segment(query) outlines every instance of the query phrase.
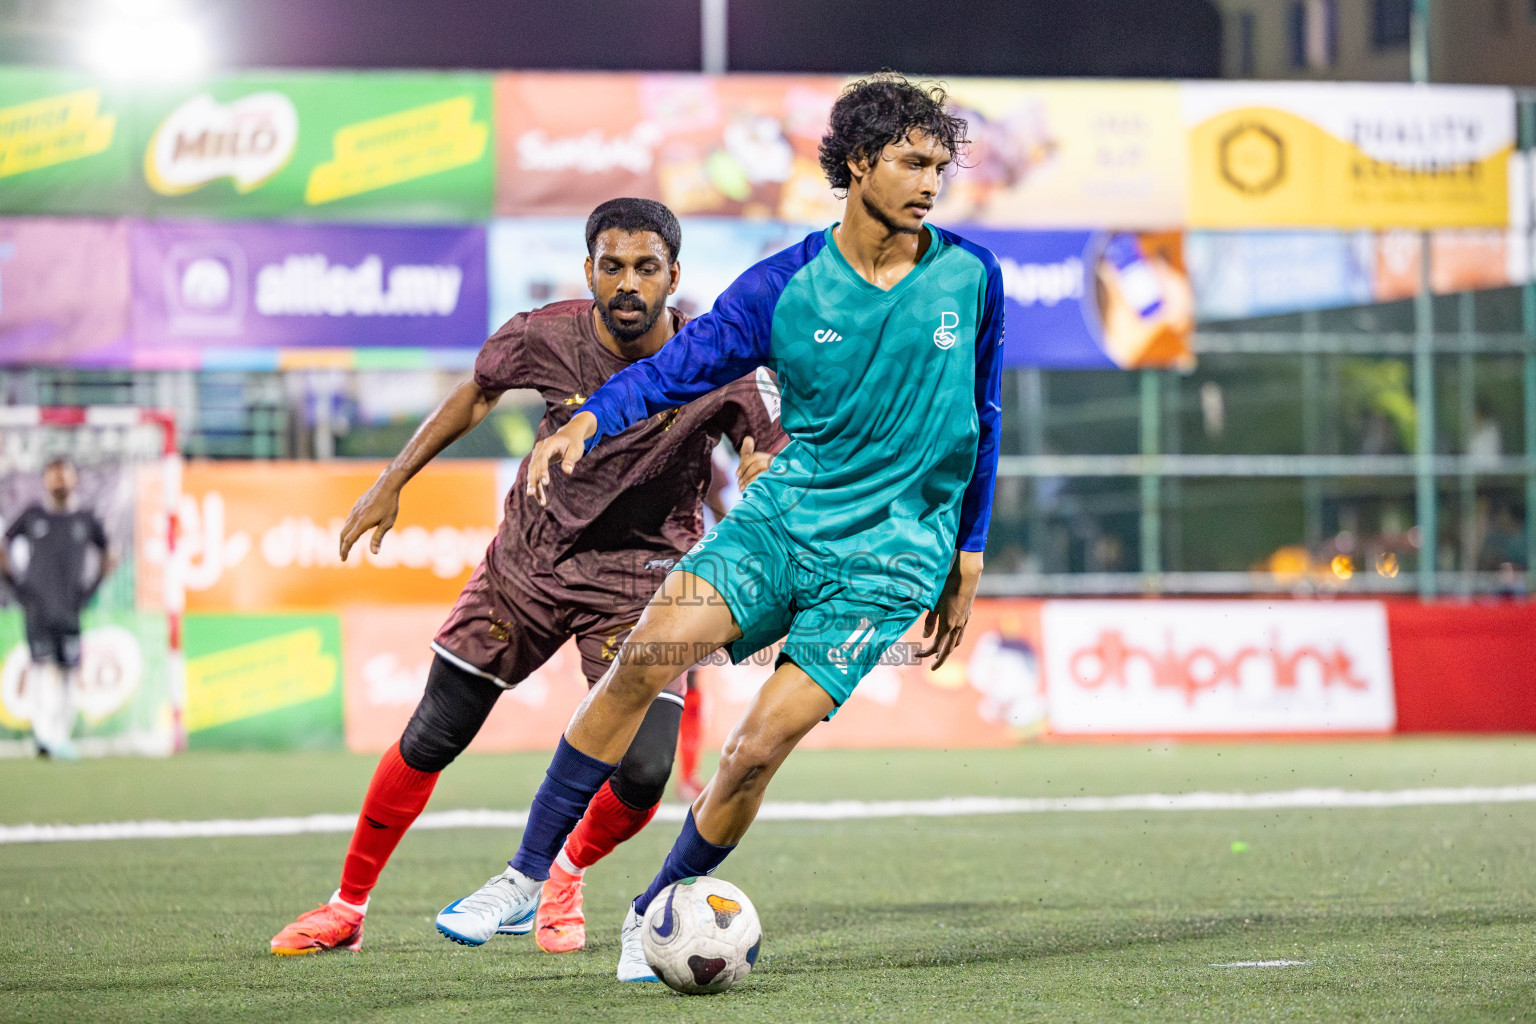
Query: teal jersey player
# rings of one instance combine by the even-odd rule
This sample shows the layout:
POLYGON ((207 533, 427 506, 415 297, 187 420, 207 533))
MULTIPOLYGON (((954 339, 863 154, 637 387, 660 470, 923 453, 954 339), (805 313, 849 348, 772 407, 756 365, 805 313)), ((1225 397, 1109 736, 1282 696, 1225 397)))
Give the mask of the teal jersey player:
POLYGON ((689 323, 662 351, 616 374, 582 406, 599 424, 587 446, 768 365, 780 380, 782 427, 792 440, 733 510, 676 568, 707 580, 727 603, 744 636, 729 646, 737 661, 787 636, 785 652, 841 705, 861 678, 937 596, 957 547, 978 552, 985 544, 996 465, 1003 316, 1000 270, 992 253, 946 230, 925 226, 926 244, 911 271, 887 291, 868 282, 849 265, 829 228, 752 267, 729 287, 710 312, 689 323))
MULTIPOLYGON (((818 153, 831 188, 847 193, 842 221, 747 269, 702 317, 698 317, 652 354, 611 376, 561 428, 540 441, 528 458, 527 490, 541 501, 562 475, 581 475, 587 448, 640 423, 768 366, 779 376, 781 426, 791 439, 727 517, 682 558, 651 599, 612 666, 576 710, 537 791, 517 850, 504 872, 455 905, 489 935, 531 913, 560 845, 622 758, 655 695, 698 660, 726 647, 737 661, 784 639, 777 663, 726 742, 715 774, 694 803, 660 871, 631 905, 620 932, 619 981, 657 981, 644 955, 642 934, 664 943, 674 934, 668 885, 713 872, 751 827, 773 775, 802 739, 836 710, 924 611, 922 649, 898 652, 942 666, 962 640, 979 585, 998 453, 1003 297, 998 263, 987 250, 924 221, 965 139, 966 123, 946 109, 943 89, 883 73, 849 85, 833 105, 818 153)), ((598 260, 594 277, 633 272, 598 260)), ((615 281, 619 293, 644 287, 626 279, 615 281)))

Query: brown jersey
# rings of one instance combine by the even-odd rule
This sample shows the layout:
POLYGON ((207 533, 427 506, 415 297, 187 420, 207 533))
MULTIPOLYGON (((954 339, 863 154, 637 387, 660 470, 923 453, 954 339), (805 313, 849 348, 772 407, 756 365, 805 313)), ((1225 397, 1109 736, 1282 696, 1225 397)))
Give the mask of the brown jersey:
MULTIPOLYGON (((711 452, 723 434, 738 448, 749 435, 758 451, 777 452, 788 442, 770 408, 772 379, 766 370, 725 387, 681 407, 655 415, 587 452, 569 477, 554 465, 545 508, 526 493, 527 463, 506 498, 504 518, 486 568, 496 575, 509 575, 543 592, 621 593, 646 601, 659 581, 656 570, 666 568, 699 540, 703 530, 702 503, 711 478, 711 452)), ((486 341, 475 363, 475 382, 488 392, 530 387, 543 395, 546 411, 536 433, 541 440, 567 423, 584 401, 615 373, 631 363, 606 349, 597 336, 592 300, 558 302, 514 317, 486 341)), ((687 320, 679 311, 669 310, 678 329, 687 320)))

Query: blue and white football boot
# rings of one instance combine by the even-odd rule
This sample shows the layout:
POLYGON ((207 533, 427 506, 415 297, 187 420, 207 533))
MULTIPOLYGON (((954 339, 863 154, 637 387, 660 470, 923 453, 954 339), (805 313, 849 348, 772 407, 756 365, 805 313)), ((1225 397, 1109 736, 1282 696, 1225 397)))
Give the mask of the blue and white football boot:
POLYGON ((454 942, 470 946, 480 946, 497 934, 523 935, 532 931, 543 883, 533 880, 510 866, 501 874, 493 877, 474 893, 451 903, 437 915, 436 926, 439 932, 454 942))
POLYGON ((620 982, 656 982, 660 980, 646 959, 642 943, 644 921, 631 905, 621 928, 621 948, 617 971, 617 977, 620 982))

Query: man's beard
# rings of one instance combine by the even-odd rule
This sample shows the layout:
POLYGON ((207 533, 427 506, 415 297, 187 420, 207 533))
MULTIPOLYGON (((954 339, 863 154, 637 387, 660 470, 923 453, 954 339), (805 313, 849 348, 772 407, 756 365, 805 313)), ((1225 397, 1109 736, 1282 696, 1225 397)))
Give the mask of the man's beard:
POLYGON ((647 306, 643 300, 635 295, 617 295, 606 305, 597 303, 597 309, 601 318, 612 335, 621 342, 631 342, 641 337, 651 330, 665 308, 664 303, 659 303, 654 309, 647 306), (644 314, 639 322, 627 324, 617 320, 613 314, 617 310, 638 311, 644 314))
POLYGON ((860 198, 867 213, 891 234, 916 234, 921 230, 921 226, 913 227, 895 223, 889 216, 874 203, 869 195, 865 192, 860 198))

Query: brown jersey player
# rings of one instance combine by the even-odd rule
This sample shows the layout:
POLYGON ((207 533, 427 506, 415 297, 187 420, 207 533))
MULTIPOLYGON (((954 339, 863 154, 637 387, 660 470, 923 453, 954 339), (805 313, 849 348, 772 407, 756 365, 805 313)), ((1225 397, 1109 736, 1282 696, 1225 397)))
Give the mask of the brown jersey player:
MULTIPOLYGON (((745 487, 787 441, 771 411, 773 379, 751 377, 633 426, 617 443, 593 455, 547 508, 529 497, 524 468, 508 494, 498 533, 436 638, 426 689, 398 744, 384 753, 367 792, 335 895, 273 937, 271 951, 285 956, 359 946, 370 893, 399 840, 424 808, 439 774, 473 739, 503 691, 517 685, 574 637, 589 686, 602 676, 669 569, 702 535, 702 500, 710 482, 712 449, 724 434, 743 456, 738 476, 745 487)), ((659 350, 686 320, 665 304, 678 285, 680 228, 670 209, 651 200, 619 199, 598 206, 586 223, 587 275, 594 300, 562 302, 516 316, 485 342, 472 377, 452 391, 350 513, 340 541, 342 559, 369 529, 374 552, 395 521, 402 486, 446 446, 478 424, 506 390, 532 388, 542 394, 546 409, 537 434, 542 440, 565 423, 586 398, 618 370, 659 350)), ((553 953, 580 949, 585 939, 580 892, 582 871, 650 821, 670 776, 683 700, 680 686, 658 696, 610 784, 600 793, 560 854, 537 911, 497 929, 504 934, 536 932, 539 946, 553 953)), ((439 925, 446 937, 476 946, 491 936, 459 933, 439 925)))

